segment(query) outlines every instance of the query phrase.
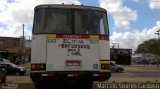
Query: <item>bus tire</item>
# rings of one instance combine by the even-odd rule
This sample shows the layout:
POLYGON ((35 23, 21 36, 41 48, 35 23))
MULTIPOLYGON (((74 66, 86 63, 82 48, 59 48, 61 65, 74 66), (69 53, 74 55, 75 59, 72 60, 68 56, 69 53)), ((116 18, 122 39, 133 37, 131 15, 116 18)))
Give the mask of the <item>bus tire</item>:
POLYGON ((82 85, 79 87, 83 86, 82 87, 81 89, 92 89, 93 83, 94 82, 89 81, 91 82, 83 82, 79 85, 82 85))
POLYGON ((83 81, 78 81, 77 84, 77 88, 80 89, 92 89, 93 83, 93 81, 89 80, 85 80, 83 81))
POLYGON ((36 81, 35 84, 35 89, 46 89, 45 84, 46 86, 46 84, 40 81, 36 81))

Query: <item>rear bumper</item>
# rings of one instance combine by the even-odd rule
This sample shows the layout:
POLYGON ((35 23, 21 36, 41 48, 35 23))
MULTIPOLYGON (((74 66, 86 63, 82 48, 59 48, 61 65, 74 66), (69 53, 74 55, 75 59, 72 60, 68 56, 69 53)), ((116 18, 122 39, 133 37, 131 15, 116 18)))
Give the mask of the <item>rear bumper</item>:
POLYGON ((111 72, 106 72, 90 71, 57 71, 43 72, 39 72, 31 71, 30 76, 33 82, 46 80, 61 80, 72 81, 77 80, 81 80, 85 79, 83 80, 89 79, 93 81, 104 81, 110 78, 111 76, 111 72))

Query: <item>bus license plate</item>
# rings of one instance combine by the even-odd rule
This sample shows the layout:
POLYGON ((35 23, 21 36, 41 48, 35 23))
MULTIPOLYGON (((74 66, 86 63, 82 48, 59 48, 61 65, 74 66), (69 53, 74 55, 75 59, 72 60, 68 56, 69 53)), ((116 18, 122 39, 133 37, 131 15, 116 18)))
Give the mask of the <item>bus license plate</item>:
POLYGON ((79 60, 66 60, 66 67, 69 68, 80 68, 81 66, 81 61, 79 60))

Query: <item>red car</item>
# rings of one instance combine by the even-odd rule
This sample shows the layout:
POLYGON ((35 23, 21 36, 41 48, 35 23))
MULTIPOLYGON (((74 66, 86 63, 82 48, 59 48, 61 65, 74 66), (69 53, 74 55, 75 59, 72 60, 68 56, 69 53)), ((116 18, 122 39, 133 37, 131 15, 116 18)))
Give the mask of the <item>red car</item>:
POLYGON ((149 63, 154 65, 155 64, 160 64, 160 60, 154 60, 149 63))

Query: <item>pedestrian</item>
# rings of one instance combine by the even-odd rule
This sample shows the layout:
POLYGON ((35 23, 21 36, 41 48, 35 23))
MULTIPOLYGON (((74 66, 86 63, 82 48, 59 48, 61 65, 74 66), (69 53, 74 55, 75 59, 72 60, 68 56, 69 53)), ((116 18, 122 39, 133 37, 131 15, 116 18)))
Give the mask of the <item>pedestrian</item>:
POLYGON ((20 64, 20 60, 18 56, 15 61, 16 65, 19 65, 20 64))

